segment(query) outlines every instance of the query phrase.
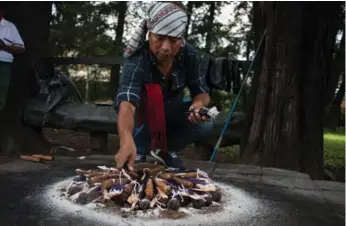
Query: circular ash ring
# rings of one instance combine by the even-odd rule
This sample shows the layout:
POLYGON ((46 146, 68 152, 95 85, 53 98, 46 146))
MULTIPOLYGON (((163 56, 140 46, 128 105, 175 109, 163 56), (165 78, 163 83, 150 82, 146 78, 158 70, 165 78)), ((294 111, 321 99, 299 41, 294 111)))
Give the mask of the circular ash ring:
MULTIPOLYGON (((45 200, 56 209, 71 212, 78 212, 85 217, 100 220, 104 223, 117 221, 122 222, 126 225, 130 224, 143 224, 143 220, 150 225, 162 225, 164 219, 171 226, 173 222, 180 225, 179 221, 189 225, 200 224, 216 223, 229 217, 231 212, 236 212, 236 210, 231 210, 232 195, 234 188, 230 190, 230 186, 214 182, 209 178, 208 174, 200 170, 180 171, 169 171, 161 166, 149 164, 137 165, 134 172, 130 172, 125 170, 120 170, 103 166, 95 170, 86 170, 76 169, 78 175, 52 185, 45 193, 45 200), (174 221, 167 221, 170 219, 174 219, 174 221)), ((254 201, 252 200, 247 209, 254 208, 254 201)), ((246 203, 247 198, 243 198, 241 203, 246 203)))

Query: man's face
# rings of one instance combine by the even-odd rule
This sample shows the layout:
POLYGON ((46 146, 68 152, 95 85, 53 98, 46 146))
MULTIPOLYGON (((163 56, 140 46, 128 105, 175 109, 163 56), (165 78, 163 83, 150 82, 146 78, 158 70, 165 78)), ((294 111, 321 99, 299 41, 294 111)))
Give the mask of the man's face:
POLYGON ((150 49, 159 61, 167 61, 171 60, 176 56, 180 49, 184 39, 180 38, 162 35, 157 34, 149 33, 149 43, 150 49))

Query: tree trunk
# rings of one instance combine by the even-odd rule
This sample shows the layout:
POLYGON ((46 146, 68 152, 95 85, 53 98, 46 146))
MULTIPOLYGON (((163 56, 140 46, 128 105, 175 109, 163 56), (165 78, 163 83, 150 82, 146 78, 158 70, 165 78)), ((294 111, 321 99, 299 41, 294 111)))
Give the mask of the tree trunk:
POLYGON ((250 50, 251 43, 251 39, 249 35, 247 35, 246 38, 246 61, 249 61, 250 60, 250 56, 251 48, 250 50))
POLYGON ((332 43, 327 43, 325 38, 329 36, 331 22, 327 18, 336 13, 337 4, 329 3, 325 4, 302 2, 254 2, 254 23, 260 24, 255 31, 258 44, 259 28, 263 31, 265 26, 267 30, 262 59, 257 59, 261 65, 261 70, 255 77, 253 88, 256 94, 253 109, 253 115, 249 117, 249 124, 242 143, 241 158, 244 163, 259 164, 266 166, 298 170, 308 173, 314 178, 323 178, 323 130, 322 124, 323 106, 322 102, 323 86, 323 80, 328 72, 329 60, 332 54, 329 50, 332 43))
POLYGON ((303 5, 305 10, 303 16, 304 32, 302 38, 304 42, 300 51, 302 54, 300 84, 300 112, 299 116, 300 132, 300 148, 299 165, 300 171, 308 174, 314 179, 322 179, 324 172, 323 137, 323 119, 325 106, 323 101, 326 87, 325 83, 329 76, 333 55, 333 48, 335 44, 335 27, 339 18, 340 9, 343 2, 310 2, 303 5), (303 59, 310 59, 304 62, 303 59))
POLYGON ((84 100, 87 104, 88 103, 90 99, 89 100, 90 88, 89 90, 90 84, 91 70, 90 66, 86 66, 88 67, 84 67, 85 72, 86 70, 85 85, 85 89, 84 100))
POLYGON ((7 8, 5 14, 5 18, 14 23, 22 37, 25 44, 26 50, 24 54, 20 56, 15 56, 12 68, 12 73, 6 107, 0 118, 1 122, 0 135, 1 139, 0 144, 3 152, 8 154, 13 152, 24 151, 32 148, 38 151, 35 141, 37 141, 36 133, 23 127, 22 122, 22 110, 27 100, 35 87, 36 78, 33 70, 33 66, 36 60, 47 55, 48 51, 48 44, 50 23, 52 15, 52 2, 11 2, 7 8))
MULTIPOLYGON (((127 6, 127 2, 125 1, 123 2, 118 2, 118 19, 116 29, 116 36, 114 44, 115 45, 116 53, 116 57, 121 57, 122 55, 123 50, 122 45, 123 47, 122 40, 124 28, 127 6)), ((119 83, 120 73, 120 63, 119 65, 115 65, 111 67, 110 90, 111 96, 113 99, 118 87, 119 83)))
POLYGON ((206 39, 205 51, 208 53, 210 53, 211 49, 212 39, 212 33, 211 31, 213 28, 215 13, 216 6, 216 2, 211 1, 211 2, 207 3, 209 4, 209 13, 210 13, 208 17, 208 24, 209 32, 207 32, 206 39))
POLYGON ((188 16, 186 28, 185 35, 185 39, 189 38, 188 37, 189 26, 191 21, 192 10, 193 8, 194 2, 192 1, 188 1, 187 6, 187 16, 188 16))
POLYGON ((335 91, 337 87, 340 76, 344 76, 345 72, 345 30, 343 30, 341 41, 339 46, 335 52, 335 57, 332 61, 332 66, 330 70, 330 75, 328 80, 325 81, 326 85, 324 98, 325 114, 324 121, 324 125, 328 123, 328 119, 329 119, 328 115, 334 101, 335 91))
POLYGON ((298 150, 296 146, 298 139, 298 117, 298 102, 297 73, 295 69, 299 66, 298 51, 299 53, 299 39, 284 40, 292 34, 300 35, 301 29, 300 25, 295 22, 301 18, 301 11, 294 4, 267 2, 269 3, 261 2, 259 4, 260 11, 264 13, 267 30, 267 35, 265 39, 264 56, 263 55, 262 67, 258 80, 258 88, 255 103, 252 123, 250 127, 250 134, 247 140, 242 158, 245 162, 292 169, 298 169, 298 164, 296 160, 298 155, 298 150))
POLYGON ((328 111, 326 127, 327 128, 331 130, 336 131, 338 124, 340 120, 341 112, 341 105, 343 98, 344 100, 345 92, 345 77, 343 73, 342 78, 343 79, 338 91, 333 101, 332 106, 329 112, 328 111))
MULTIPOLYGON (((247 99, 245 107, 245 111, 247 116, 244 129, 241 138, 240 152, 240 156, 243 156, 244 150, 249 136, 250 130, 253 120, 255 103, 256 99, 256 95, 258 90, 259 80, 259 76, 261 68, 263 57, 265 42, 263 41, 261 48, 257 55, 253 65, 255 73, 254 73, 251 84, 251 88, 247 99)), ((254 41, 254 48, 255 50, 259 47, 260 38, 263 34, 265 27, 265 23, 262 8, 259 4, 253 4, 252 12, 253 18, 252 27, 251 29, 253 33, 254 41)))

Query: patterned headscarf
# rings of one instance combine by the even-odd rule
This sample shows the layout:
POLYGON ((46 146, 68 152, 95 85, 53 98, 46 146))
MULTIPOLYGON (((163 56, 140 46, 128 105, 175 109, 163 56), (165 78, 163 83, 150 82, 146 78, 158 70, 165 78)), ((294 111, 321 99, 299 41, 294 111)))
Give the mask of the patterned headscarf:
POLYGON ((159 2, 150 8, 148 12, 148 18, 143 20, 135 31, 128 44, 125 50, 124 56, 127 57, 131 56, 137 49, 141 48, 145 41, 147 32, 149 31, 155 34, 166 35, 176 37, 183 37, 186 28, 187 22, 187 15, 181 7, 175 4, 167 2, 159 2))

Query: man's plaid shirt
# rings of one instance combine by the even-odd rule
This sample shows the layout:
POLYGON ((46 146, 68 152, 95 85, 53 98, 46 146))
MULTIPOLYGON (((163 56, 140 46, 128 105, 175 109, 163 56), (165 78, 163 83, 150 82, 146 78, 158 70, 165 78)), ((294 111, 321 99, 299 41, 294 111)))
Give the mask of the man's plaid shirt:
POLYGON ((129 58, 125 58, 122 74, 115 102, 117 110, 119 105, 122 101, 130 101, 134 106, 138 107, 139 103, 141 90, 145 83, 157 83, 161 84, 165 101, 169 101, 175 98, 178 94, 182 92, 185 87, 188 87, 192 98, 201 93, 209 93, 209 88, 206 83, 205 72, 201 69, 200 58, 197 54, 195 49, 191 45, 187 43, 181 49, 175 59, 172 67, 171 82, 170 88, 166 87, 163 76, 155 65, 154 57, 149 49, 148 41, 144 46, 129 58))

